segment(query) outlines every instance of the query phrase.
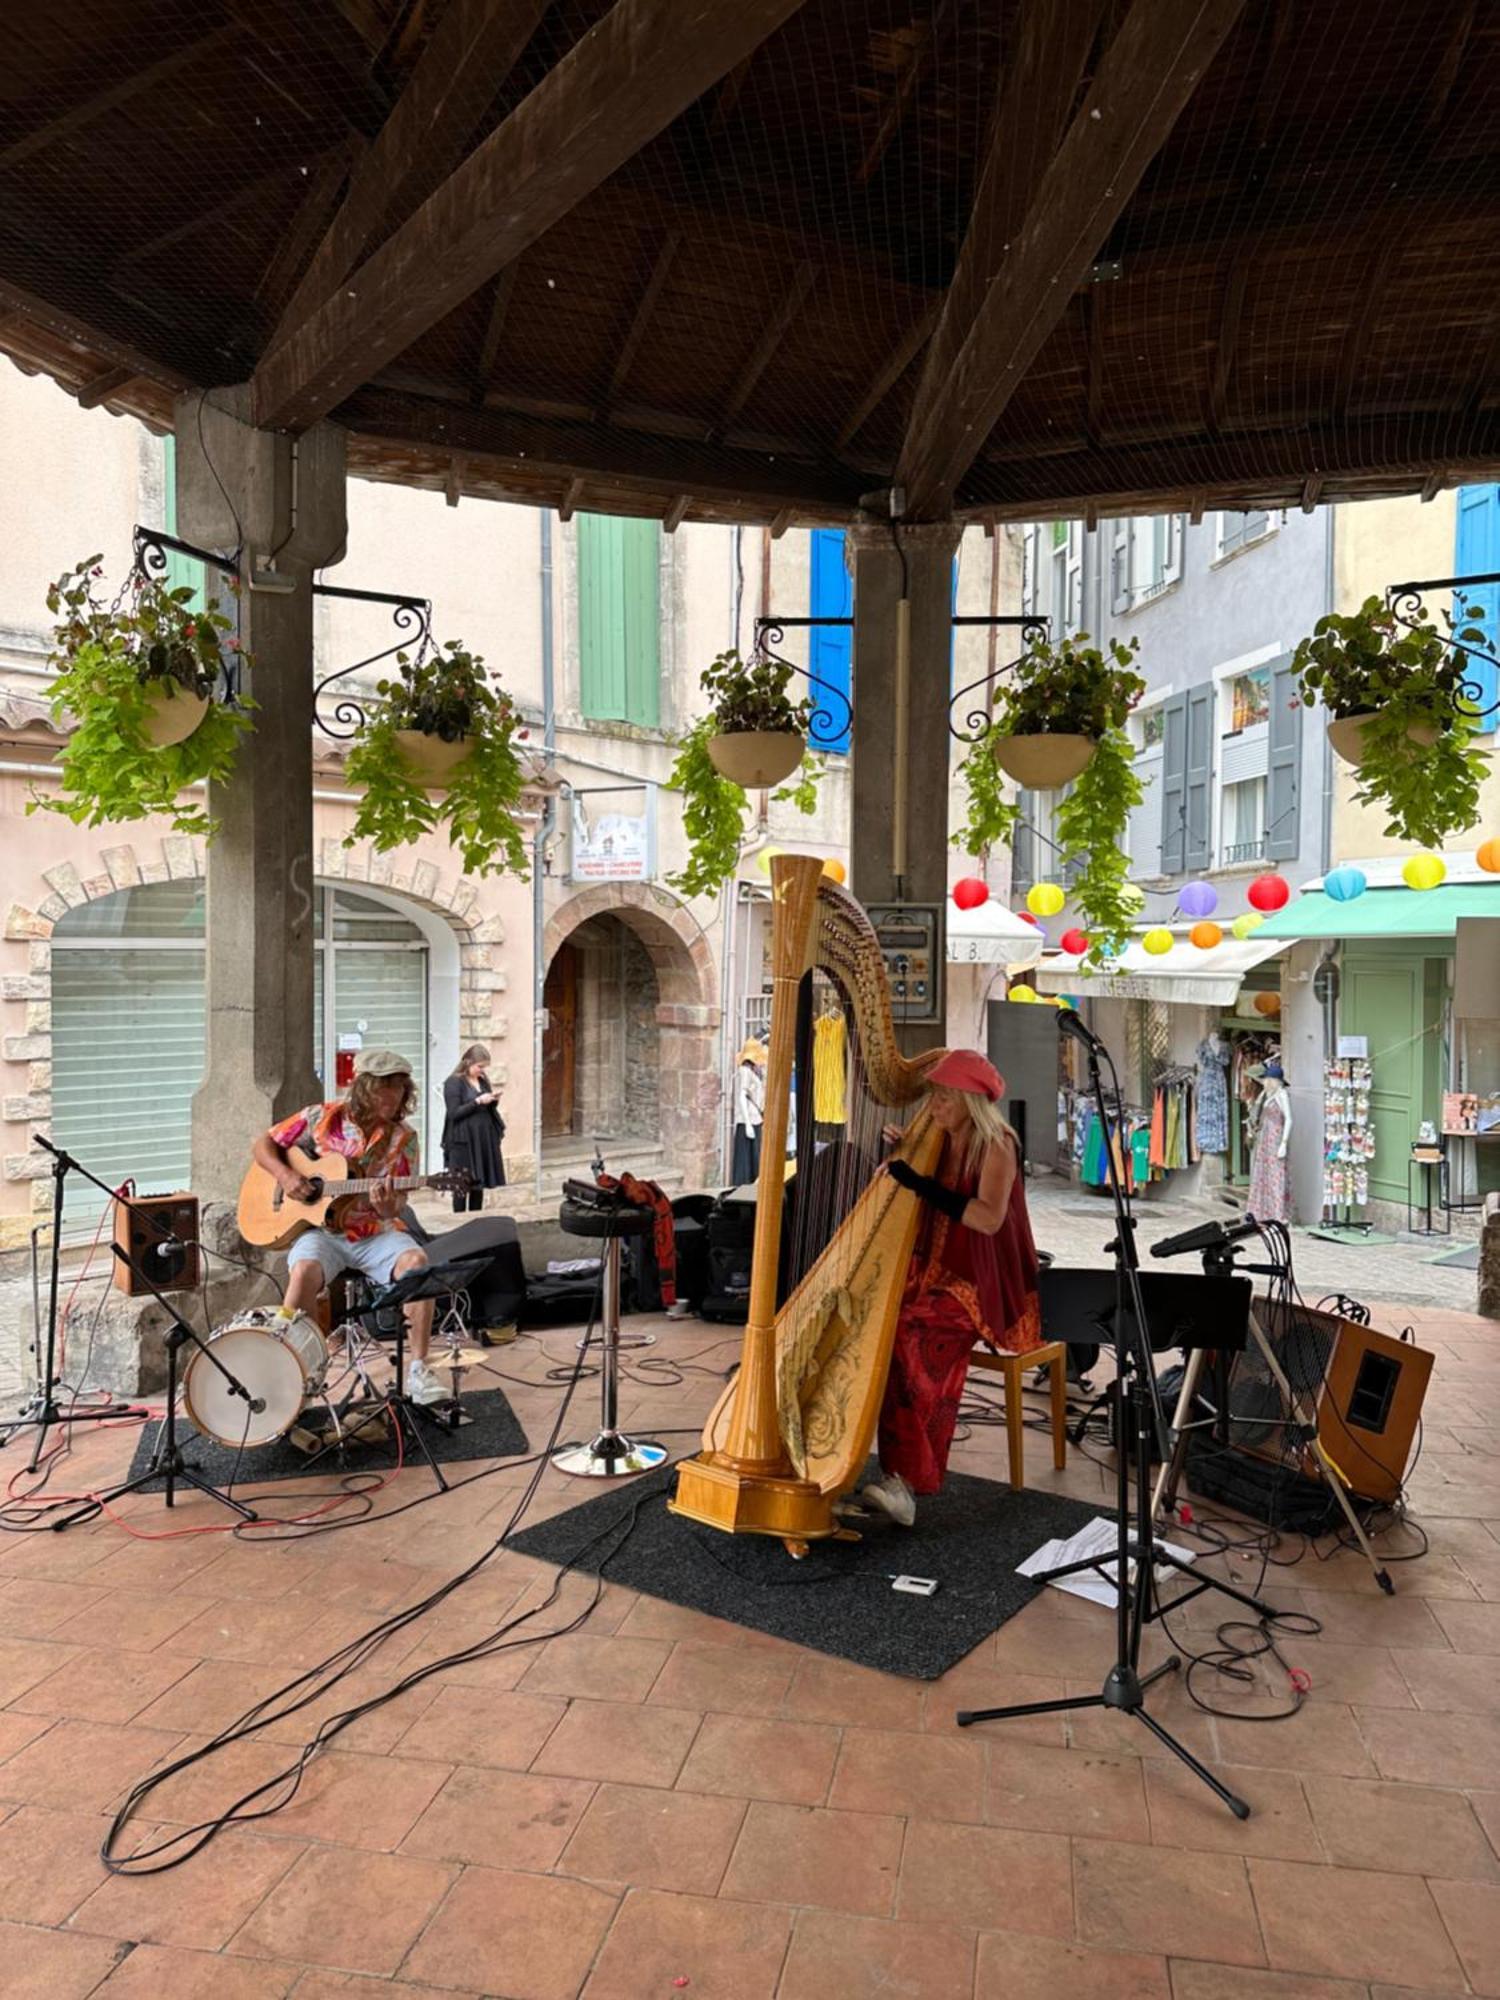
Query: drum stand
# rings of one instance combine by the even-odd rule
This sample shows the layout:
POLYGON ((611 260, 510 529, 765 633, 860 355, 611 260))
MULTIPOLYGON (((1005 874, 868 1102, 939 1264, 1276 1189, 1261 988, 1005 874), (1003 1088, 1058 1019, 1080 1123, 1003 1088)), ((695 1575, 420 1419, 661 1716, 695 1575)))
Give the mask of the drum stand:
POLYGON ((652 1470, 666 1461, 667 1449, 655 1441, 634 1441, 619 1432, 618 1417, 622 1237, 642 1233, 651 1225, 649 1213, 582 1183, 568 1182, 560 1214, 561 1227, 568 1233, 604 1239, 601 1350, 601 1428, 591 1442, 570 1444, 554 1454, 551 1462, 558 1470, 572 1475, 596 1478, 622 1477, 652 1470))
POLYGON ((249 1523, 261 1518, 250 1508, 208 1480, 184 1459, 177 1437, 178 1357, 182 1347, 190 1343, 224 1376, 231 1393, 245 1399, 247 1418, 265 1408, 264 1403, 254 1398, 196 1331, 175 1313, 170 1303, 131 1261, 122 1246, 114 1244, 114 1254, 124 1261, 168 1313, 171 1322, 165 1341, 167 1360, 167 1394, 165 1414, 150 1464, 139 1476, 126 1480, 50 1524, 57 1531, 101 1513, 113 1501, 163 1480, 166 1507, 173 1508, 178 1484, 187 1485, 226 1506, 249 1523))

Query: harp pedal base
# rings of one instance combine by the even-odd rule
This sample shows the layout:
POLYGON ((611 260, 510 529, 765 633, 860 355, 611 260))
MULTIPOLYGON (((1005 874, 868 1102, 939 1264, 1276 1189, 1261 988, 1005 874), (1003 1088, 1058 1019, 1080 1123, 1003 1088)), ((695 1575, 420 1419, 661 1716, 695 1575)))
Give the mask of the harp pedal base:
POLYGON ((671 1512, 730 1533, 758 1533, 778 1537, 790 1544, 835 1537, 842 1532, 832 1513, 832 1496, 789 1470, 783 1473, 745 1472, 702 1455, 680 1463, 676 1491, 668 1506, 671 1512))

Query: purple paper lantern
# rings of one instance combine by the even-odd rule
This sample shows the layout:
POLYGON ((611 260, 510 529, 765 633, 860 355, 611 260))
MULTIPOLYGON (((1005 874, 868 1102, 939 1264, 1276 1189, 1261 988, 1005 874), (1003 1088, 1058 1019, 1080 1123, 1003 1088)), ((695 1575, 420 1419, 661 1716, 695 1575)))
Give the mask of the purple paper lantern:
POLYGON ((1196 919, 1203 919, 1212 915, 1217 908, 1218 895, 1212 884, 1200 880, 1186 884, 1180 893, 1178 900, 1178 907, 1184 915, 1196 919))

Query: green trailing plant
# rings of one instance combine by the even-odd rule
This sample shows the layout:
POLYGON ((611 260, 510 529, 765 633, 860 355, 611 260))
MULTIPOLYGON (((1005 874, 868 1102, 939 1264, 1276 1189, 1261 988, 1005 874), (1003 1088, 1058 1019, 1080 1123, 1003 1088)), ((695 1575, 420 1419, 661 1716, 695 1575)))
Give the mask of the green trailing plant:
POLYGON ((254 704, 244 698, 232 705, 213 699, 226 650, 250 665, 233 635, 233 622, 214 597, 195 607, 195 590, 136 573, 110 604, 99 596, 100 557, 92 556, 61 575, 49 588, 46 601, 56 620, 49 662, 56 674, 51 700, 54 721, 69 732, 58 761, 59 796, 32 795, 26 811, 49 810, 90 826, 161 816, 180 834, 211 837, 216 829, 204 804, 184 796, 193 786, 229 777, 254 704), (194 732, 180 743, 158 748, 143 732, 154 694, 166 684, 209 700, 210 705, 194 732))
MULTIPOLYGON (((685 867, 666 879, 684 897, 713 893, 734 874, 743 844, 747 795, 743 787, 717 770, 708 747, 716 735, 751 732, 808 733, 812 701, 794 702, 788 692, 793 670, 787 663, 765 658, 746 663, 735 648, 719 654, 700 677, 700 686, 713 705, 678 741, 678 755, 666 783, 681 795, 683 826, 689 849, 685 867)), ((807 752, 794 778, 771 794, 777 802, 790 802, 805 816, 814 813, 825 760, 807 752)))
POLYGON ((1140 905, 1140 894, 1128 880, 1131 861, 1124 845, 1131 810, 1143 800, 1143 788, 1134 768, 1135 749, 1122 728, 1106 729, 1091 761, 1058 805, 1053 826, 1064 864, 1083 863, 1068 892, 1084 919, 1090 942, 1085 962, 1092 966, 1122 953, 1140 905))
POLYGON ((528 873, 526 846, 517 812, 523 789, 523 771, 514 740, 521 721, 510 696, 488 683, 481 659, 455 641, 426 656, 397 655, 398 678, 378 683, 376 705, 346 764, 347 781, 364 789, 354 825, 344 844, 367 840, 384 853, 443 827, 462 855, 465 872, 481 876, 505 869, 525 879, 528 873), (470 752, 445 780, 446 791, 430 792, 396 740, 400 730, 417 730, 450 743, 469 738, 470 752))
POLYGON ((1000 735, 1075 734, 1100 740, 1111 730, 1119 730, 1145 691, 1145 682, 1132 668, 1139 641, 1109 640, 1106 652, 1091 644, 1087 632, 1053 641, 1039 635, 1034 637, 1008 676, 999 683, 991 724, 1000 735))
POLYGON ((1428 621, 1410 630, 1383 599, 1371 595, 1354 614, 1326 614, 1296 649, 1292 662, 1301 702, 1321 701, 1335 718, 1364 717, 1355 801, 1382 806, 1387 813, 1386 834, 1427 847, 1440 847, 1446 838, 1468 831, 1479 819, 1479 791, 1489 765, 1488 754, 1471 747, 1478 720, 1464 689, 1468 658, 1453 642, 1484 646, 1484 630, 1445 615, 1447 634, 1428 621))
POLYGON ((966 802, 966 821, 953 841, 972 856, 984 858, 994 846, 1011 843, 1019 817, 1019 804, 1005 796, 1004 776, 994 756, 990 730, 986 730, 967 750, 958 771, 966 802))

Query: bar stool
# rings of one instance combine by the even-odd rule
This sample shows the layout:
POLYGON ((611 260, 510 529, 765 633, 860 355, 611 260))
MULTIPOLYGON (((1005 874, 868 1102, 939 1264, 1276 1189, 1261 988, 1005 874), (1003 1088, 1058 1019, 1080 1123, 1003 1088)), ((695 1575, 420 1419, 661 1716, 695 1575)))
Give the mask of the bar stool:
POLYGON ((1024 1433, 1023 1376, 1028 1370, 1045 1367, 1049 1370, 1050 1406, 1054 1469, 1062 1471, 1066 1467, 1067 1433, 1066 1405, 1067 1387, 1065 1343, 1054 1342, 1020 1353, 1000 1352, 986 1345, 976 1345, 970 1357, 970 1367, 1000 1374, 1004 1379, 1010 1486, 1016 1492, 1024 1489, 1024 1433))
POLYGON ((551 1462, 559 1471, 581 1477, 616 1478, 653 1470, 667 1460, 667 1448, 658 1442, 633 1439, 619 1431, 618 1400, 621 1300, 621 1250, 623 1237, 644 1234, 651 1226, 651 1213, 586 1183, 565 1180, 559 1222, 565 1232, 602 1241, 601 1425, 592 1441, 572 1443, 553 1453, 551 1462))

